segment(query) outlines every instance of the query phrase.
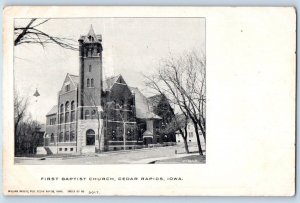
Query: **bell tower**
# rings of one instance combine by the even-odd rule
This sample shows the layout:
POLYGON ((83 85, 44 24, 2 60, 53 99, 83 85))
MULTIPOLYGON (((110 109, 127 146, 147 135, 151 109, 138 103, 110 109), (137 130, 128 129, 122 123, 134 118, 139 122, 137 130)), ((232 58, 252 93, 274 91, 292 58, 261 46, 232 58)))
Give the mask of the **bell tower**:
POLYGON ((99 110, 101 104, 102 82, 102 50, 103 52, 102 43, 102 35, 96 35, 91 24, 89 32, 85 36, 80 36, 79 40, 79 63, 80 61, 79 70, 79 74, 80 80, 78 90, 78 118, 82 120, 83 119, 92 119, 92 112, 94 113, 96 106, 99 110))

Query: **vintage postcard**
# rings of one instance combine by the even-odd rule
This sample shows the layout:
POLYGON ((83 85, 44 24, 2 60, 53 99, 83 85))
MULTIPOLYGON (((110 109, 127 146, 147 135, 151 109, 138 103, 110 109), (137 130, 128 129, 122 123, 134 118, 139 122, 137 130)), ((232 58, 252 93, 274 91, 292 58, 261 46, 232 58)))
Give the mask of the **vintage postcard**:
POLYGON ((86 195, 106 196, 111 195, 162 196, 237 195, 292 196, 295 192, 295 118, 296 18, 295 9, 288 7, 277 8, 175 7, 6 7, 4 11, 3 31, 4 67, 3 73, 4 97, 3 193, 7 195, 86 195))

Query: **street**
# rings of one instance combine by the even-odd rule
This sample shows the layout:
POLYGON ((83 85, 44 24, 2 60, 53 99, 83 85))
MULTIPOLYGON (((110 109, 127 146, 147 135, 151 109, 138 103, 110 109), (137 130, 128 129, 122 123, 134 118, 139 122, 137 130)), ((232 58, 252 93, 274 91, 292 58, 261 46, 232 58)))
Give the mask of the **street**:
MULTIPOLYGON (((191 145, 189 148, 192 153, 188 154, 185 153, 183 145, 177 144, 179 145, 172 146, 152 148, 147 148, 135 150, 117 151, 103 152, 99 154, 75 155, 59 155, 44 157, 15 157, 15 164, 46 165, 50 164, 53 165, 70 165, 74 164, 87 165, 110 164, 146 164, 165 163, 163 164, 172 163, 205 163, 205 157, 201 157, 201 159, 198 159, 197 147, 195 144, 191 145), (174 152, 177 151, 177 153, 174 152), (188 158, 191 157, 191 159, 188 158), (197 159, 194 158, 197 157, 197 159)), ((204 155, 206 154, 204 151, 204 155)))

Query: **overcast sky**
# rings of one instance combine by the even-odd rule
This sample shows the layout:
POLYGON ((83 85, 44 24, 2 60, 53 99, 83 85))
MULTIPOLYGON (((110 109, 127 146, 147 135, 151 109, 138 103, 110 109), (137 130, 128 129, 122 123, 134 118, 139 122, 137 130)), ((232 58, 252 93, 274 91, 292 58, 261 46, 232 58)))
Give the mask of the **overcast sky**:
MULTIPOLYGON (((156 71, 160 59, 168 57, 170 54, 175 55, 179 55, 187 51, 196 50, 205 51, 205 19, 201 18, 86 18, 82 19, 52 19, 38 28, 43 31, 51 35, 72 38, 77 41, 80 35, 86 35, 92 23, 95 34, 102 34, 103 54, 103 69, 104 77, 120 74, 123 76, 128 85, 137 87, 143 92, 147 91, 144 85, 143 74, 150 74, 156 71)), ((61 87, 67 73, 79 75, 79 63, 78 52, 64 49, 56 45, 49 45, 43 49, 41 46, 30 44, 25 45, 18 45, 14 50, 14 62, 15 86, 21 95, 30 97, 30 104, 29 109, 33 118, 38 120, 44 124, 46 120, 45 115, 57 102, 57 94, 61 87), (35 103, 33 95, 37 87, 41 95, 35 103)), ((20 20, 15 20, 15 26, 23 25, 29 22, 29 20, 20 20)))

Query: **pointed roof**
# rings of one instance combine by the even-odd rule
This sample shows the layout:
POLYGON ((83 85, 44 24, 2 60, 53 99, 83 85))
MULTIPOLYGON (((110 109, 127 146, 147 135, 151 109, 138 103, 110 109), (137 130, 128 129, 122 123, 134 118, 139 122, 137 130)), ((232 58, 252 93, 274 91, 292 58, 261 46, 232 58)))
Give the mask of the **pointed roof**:
POLYGON ((90 29, 88 33, 84 38, 84 42, 86 43, 90 43, 93 42, 93 43, 97 41, 101 41, 101 34, 100 36, 95 34, 94 30, 92 25, 91 24, 90 29))
POLYGON ((87 35, 88 36, 96 36, 92 25, 91 23, 90 29, 87 35))
POLYGON ((134 87, 129 87, 131 91, 135 94, 135 100, 136 112, 136 116, 137 118, 146 119, 161 119, 161 117, 157 115, 149 108, 149 104, 146 97, 143 94, 138 88, 134 87))
POLYGON ((86 34, 88 35, 80 35, 79 40, 80 41, 84 41, 84 43, 93 43, 98 42, 99 44, 102 40, 102 35, 96 35, 94 31, 93 26, 91 25, 88 33, 86 34), (93 41, 92 39, 93 37, 93 41))
POLYGON ((119 74, 120 75, 110 77, 104 80, 103 83, 103 90, 105 91, 109 91, 112 87, 117 81, 121 75, 119 74))
MULTIPOLYGON (((107 91, 111 89, 112 87, 118 80, 121 76, 120 74, 118 75, 107 78, 103 81, 103 90, 107 90, 107 91)), ((76 85, 80 84, 79 83, 79 79, 80 80, 78 75, 75 75, 67 73, 67 74, 75 84, 76 85)))
POLYGON ((67 73, 64 80, 63 81, 61 88, 58 92, 59 95, 63 93, 65 93, 65 85, 69 84, 73 84, 72 87, 74 84, 75 89, 78 88, 79 80, 79 76, 74 75, 69 73, 67 73))
POLYGON ((58 108, 57 105, 54 105, 51 109, 46 115, 47 116, 55 114, 57 114, 58 109, 56 108, 58 108))
POLYGON ((77 85, 79 84, 79 76, 75 75, 69 74, 69 76, 76 86, 77 85))

